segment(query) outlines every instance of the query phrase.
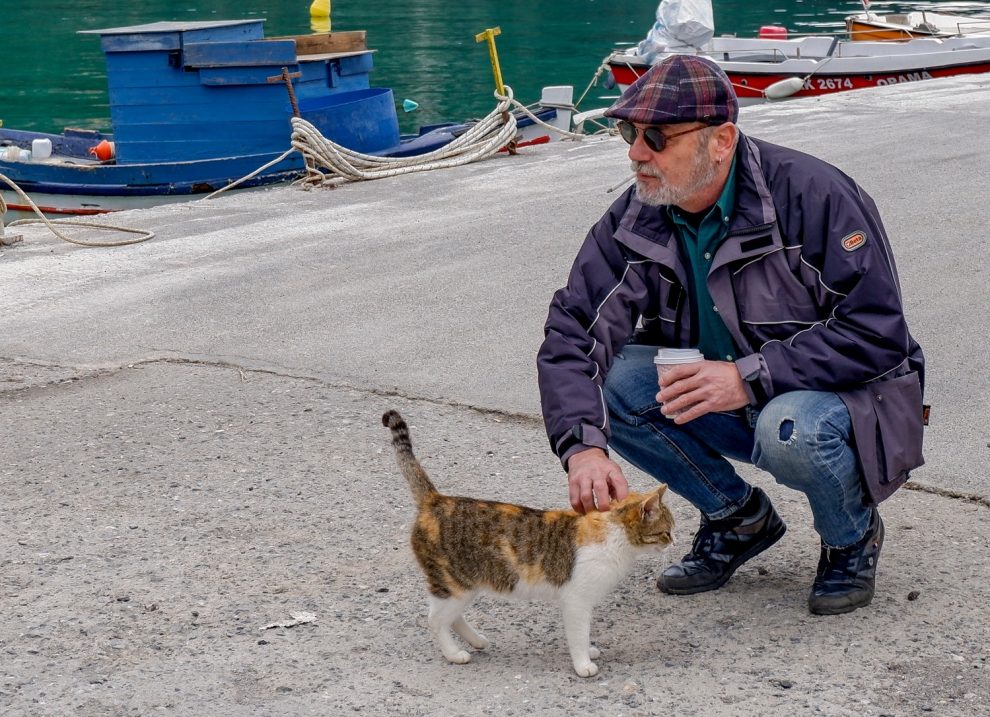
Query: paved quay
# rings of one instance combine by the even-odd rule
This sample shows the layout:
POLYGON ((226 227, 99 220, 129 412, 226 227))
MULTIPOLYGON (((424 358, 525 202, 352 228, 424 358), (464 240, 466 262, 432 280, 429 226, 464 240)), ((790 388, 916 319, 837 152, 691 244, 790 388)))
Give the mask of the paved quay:
MULTIPOLYGON (((805 603, 819 549, 804 500, 747 467, 742 470, 770 494, 790 529, 775 549, 745 565, 722 591, 691 597, 661 596, 653 585, 663 561, 644 559, 596 613, 592 637, 602 651, 600 675, 585 681, 572 673, 555 607, 479 600, 469 614, 494 645, 464 666, 447 665, 427 636, 423 585, 406 542, 413 502, 395 466, 381 412, 395 406, 409 419, 417 452, 441 490, 544 507, 564 507, 567 486, 540 423, 534 361, 547 308, 587 230, 615 197, 604 191, 628 174, 625 146, 617 137, 537 147, 461 168, 323 190, 280 189, 118 214, 105 221, 155 231, 151 242, 114 249, 86 249, 61 242, 40 228, 24 228, 24 243, 0 251, 0 428, 0 713, 7 715, 482 715, 977 715, 990 713, 990 383, 986 379, 990 261, 986 258, 990 78, 987 74, 744 109, 742 131, 816 154, 850 173, 877 200, 894 248, 910 324, 928 359, 926 401, 934 406, 925 438, 927 464, 884 507, 887 535, 874 605, 846 616, 814 618, 805 603), (264 629, 301 611, 315 614, 313 623, 264 629)), ((673 496, 678 542, 667 559, 682 555, 696 524, 694 509, 673 496)), ((650 479, 629 469, 633 487, 646 489, 650 479)))

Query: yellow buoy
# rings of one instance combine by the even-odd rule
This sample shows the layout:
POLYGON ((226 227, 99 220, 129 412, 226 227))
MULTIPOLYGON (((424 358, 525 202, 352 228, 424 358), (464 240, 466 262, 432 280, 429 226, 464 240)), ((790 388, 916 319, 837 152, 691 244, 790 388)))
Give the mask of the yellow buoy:
POLYGON ((310 13, 312 18, 329 18, 331 13, 331 0, 313 0, 313 1, 310 7, 310 13))

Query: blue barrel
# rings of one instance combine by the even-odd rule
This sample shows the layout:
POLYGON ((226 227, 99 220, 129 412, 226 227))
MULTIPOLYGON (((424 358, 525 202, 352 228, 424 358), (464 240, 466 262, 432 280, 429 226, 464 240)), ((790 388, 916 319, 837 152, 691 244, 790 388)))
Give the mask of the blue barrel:
POLYGON ((379 152, 398 145, 400 139, 398 122, 392 90, 387 88, 371 88, 334 94, 325 97, 301 99, 298 104, 301 116, 318 128, 323 135, 334 142, 353 151, 364 153, 379 152))

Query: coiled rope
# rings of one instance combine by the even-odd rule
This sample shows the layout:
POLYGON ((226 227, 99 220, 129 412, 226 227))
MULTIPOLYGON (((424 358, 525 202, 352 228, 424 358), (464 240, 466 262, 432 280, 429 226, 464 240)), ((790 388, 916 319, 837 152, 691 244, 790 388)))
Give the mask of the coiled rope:
POLYGON ((537 124, 566 138, 580 140, 588 135, 558 128, 541 120, 527 107, 514 99, 511 87, 506 86, 504 95, 495 93, 498 104, 487 116, 471 125, 468 130, 449 143, 432 152, 405 158, 392 158, 360 153, 348 149, 328 139, 311 123, 301 118, 292 118, 291 148, 278 157, 248 175, 205 197, 209 199, 235 187, 277 164, 297 150, 301 153, 305 161, 306 175, 293 183, 311 186, 331 186, 347 182, 372 180, 417 172, 463 165, 489 157, 508 145, 516 136, 517 120, 514 108, 537 124))
MULTIPOLYGON (((540 119, 526 106, 514 99, 511 87, 505 85, 505 94, 494 93, 498 105, 485 117, 469 126, 467 131, 436 151, 405 158, 390 158, 354 152, 324 137, 316 127, 302 118, 292 117, 291 147, 277 157, 245 176, 204 197, 210 199, 234 188, 281 162, 297 150, 305 160, 306 175, 292 183, 313 186, 331 186, 347 182, 370 180, 462 165, 492 156, 515 140, 517 129, 517 112, 530 118, 534 123, 567 139, 580 140, 591 135, 581 132, 573 132, 556 127, 540 119)), ((31 199, 11 180, 0 173, 0 178, 30 205, 41 219, 24 219, 13 222, 8 226, 43 223, 59 238, 71 243, 91 247, 114 247, 143 242, 154 237, 154 233, 143 230, 86 222, 59 220, 59 226, 78 226, 141 234, 140 238, 117 242, 83 242, 64 235, 46 218, 31 199)), ((0 216, 7 209, 0 196, 0 216)), ((590 133, 595 134, 609 131, 605 129, 590 133)))
MULTIPOLYGON (((56 227, 41 211, 34 202, 19 186, 6 176, 0 173, 0 179, 5 183, 19 196, 28 203, 39 219, 28 218, 14 221, 6 226, 10 227, 31 224, 37 224, 44 223, 55 236, 66 242, 85 247, 116 247, 139 243, 149 240, 155 236, 154 232, 138 229, 97 223, 72 220, 58 220, 58 226, 73 226, 115 231, 141 235, 137 238, 113 242, 90 241, 85 242, 68 236, 59 231, 56 227)), ((6 203, 0 194, 0 222, 7 209, 6 203)))

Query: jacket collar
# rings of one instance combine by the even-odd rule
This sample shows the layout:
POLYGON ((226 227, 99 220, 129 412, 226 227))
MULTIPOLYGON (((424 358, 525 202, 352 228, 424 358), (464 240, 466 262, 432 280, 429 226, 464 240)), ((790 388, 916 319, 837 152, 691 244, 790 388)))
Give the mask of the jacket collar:
POLYGON ((776 220, 776 214, 770 191, 763 173, 760 150, 758 144, 747 136, 740 133, 736 157, 738 163, 736 212, 733 216, 729 229, 729 235, 716 255, 710 271, 730 263, 763 255, 783 247, 783 242, 776 220))
MULTIPOLYGON (((765 254, 783 246, 769 189, 762 171, 759 148, 756 142, 740 132, 736 153, 736 206, 729 228, 729 235, 719 248, 711 270, 728 263, 765 254)), ((681 281, 685 281, 678 253, 674 227, 665 208, 645 205, 636 197, 635 188, 630 188, 627 207, 614 234, 615 239, 637 253, 674 269, 681 281)))

